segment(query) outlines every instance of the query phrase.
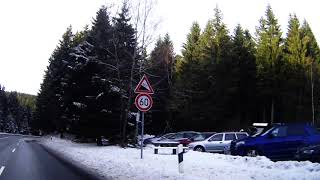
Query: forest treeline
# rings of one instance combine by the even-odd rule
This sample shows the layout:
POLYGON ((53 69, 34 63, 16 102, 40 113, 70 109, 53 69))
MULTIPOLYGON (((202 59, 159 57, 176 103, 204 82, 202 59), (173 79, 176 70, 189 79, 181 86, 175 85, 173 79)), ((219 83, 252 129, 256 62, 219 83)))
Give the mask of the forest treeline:
POLYGON ((158 38, 151 52, 146 51, 147 47, 141 40, 141 33, 136 27, 129 7, 125 2, 119 12, 112 17, 109 8, 103 7, 99 9, 91 25, 86 27, 80 32, 73 33, 71 26, 67 29, 58 45, 52 54, 37 98, 34 128, 50 132, 54 131, 67 132, 86 137, 98 137, 102 135, 113 138, 124 143, 129 141, 135 131, 135 118, 130 114, 137 111, 133 103, 135 96, 133 90, 144 73, 148 76, 155 91, 153 97, 154 105, 150 112, 146 113, 146 132, 153 134, 182 130, 214 131, 245 128, 254 122, 319 122, 319 94, 320 90, 319 73, 319 47, 307 21, 300 22, 295 13, 289 16, 287 33, 284 35, 270 6, 267 7, 264 15, 259 21, 254 34, 242 28, 240 24, 231 32, 223 21, 222 12, 216 7, 213 11, 212 18, 208 20, 207 25, 202 29, 197 22, 193 22, 180 56, 174 53, 173 44, 168 34, 158 38))
POLYGON ((12 92, 6 92, 4 86, 0 85, 0 132, 28 134, 32 133, 31 124, 33 121, 33 115, 35 110, 35 106, 36 96, 22 93, 12 92))

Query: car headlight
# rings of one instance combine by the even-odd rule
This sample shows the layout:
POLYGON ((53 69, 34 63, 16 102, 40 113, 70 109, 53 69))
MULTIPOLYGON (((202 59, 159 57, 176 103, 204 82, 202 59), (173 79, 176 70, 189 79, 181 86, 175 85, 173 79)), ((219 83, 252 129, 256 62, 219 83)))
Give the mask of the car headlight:
POLYGON ((303 150, 303 154, 312 154, 314 151, 315 150, 303 150))
POLYGON ((240 146, 245 144, 245 142, 244 141, 240 141, 236 143, 236 146, 240 146))

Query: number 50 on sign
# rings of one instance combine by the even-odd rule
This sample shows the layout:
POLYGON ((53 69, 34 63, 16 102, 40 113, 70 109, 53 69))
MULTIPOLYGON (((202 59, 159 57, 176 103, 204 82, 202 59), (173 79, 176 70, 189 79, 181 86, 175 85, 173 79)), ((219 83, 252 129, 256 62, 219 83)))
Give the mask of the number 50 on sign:
POLYGON ((148 94, 138 94, 135 99, 135 104, 138 109, 143 112, 147 112, 152 107, 153 103, 153 101, 150 95, 148 94))

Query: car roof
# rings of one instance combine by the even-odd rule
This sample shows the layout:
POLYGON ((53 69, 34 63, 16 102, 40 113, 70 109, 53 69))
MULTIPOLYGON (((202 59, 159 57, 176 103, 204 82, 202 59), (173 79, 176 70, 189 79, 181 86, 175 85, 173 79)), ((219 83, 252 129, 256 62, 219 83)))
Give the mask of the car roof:
POLYGON ((200 132, 192 131, 181 131, 179 132, 176 133, 198 133, 200 132))
POLYGON ((238 133, 247 134, 247 132, 243 132, 235 131, 231 131, 229 132, 217 132, 216 134, 220 133, 218 134, 223 133, 235 133, 240 134, 238 133))

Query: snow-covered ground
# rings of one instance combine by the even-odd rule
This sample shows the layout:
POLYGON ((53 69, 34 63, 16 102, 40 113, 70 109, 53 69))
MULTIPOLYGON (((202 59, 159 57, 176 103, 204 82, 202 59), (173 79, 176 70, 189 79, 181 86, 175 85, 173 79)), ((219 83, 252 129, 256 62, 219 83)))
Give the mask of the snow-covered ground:
POLYGON ((237 157, 228 155, 205 153, 190 151, 184 154, 184 173, 179 175, 178 168, 178 159, 177 155, 170 155, 170 151, 164 152, 159 149, 159 154, 153 154, 153 147, 146 147, 144 153, 144 159, 140 160, 140 149, 128 148, 124 149, 116 146, 112 146, 98 147, 93 144, 80 144, 74 143, 68 140, 62 140, 54 137, 52 138, 44 138, 42 143, 46 146, 65 155, 73 160, 78 162, 105 177, 122 180, 132 179, 137 180, 158 180, 162 179, 175 180, 205 180, 209 179, 220 180, 246 180, 250 179, 259 180, 310 180, 320 180, 320 164, 308 162, 285 161, 279 162, 273 162, 264 157, 249 158, 249 157, 237 157))

